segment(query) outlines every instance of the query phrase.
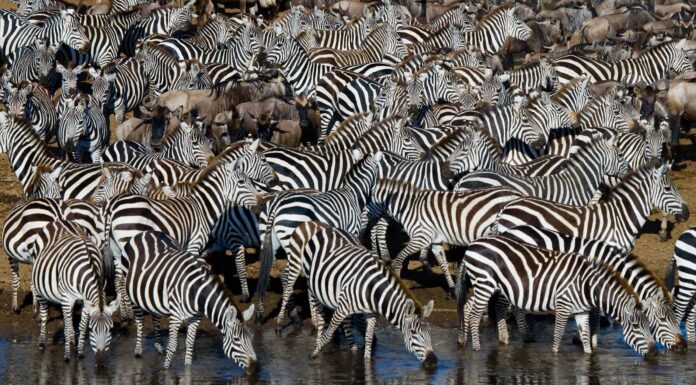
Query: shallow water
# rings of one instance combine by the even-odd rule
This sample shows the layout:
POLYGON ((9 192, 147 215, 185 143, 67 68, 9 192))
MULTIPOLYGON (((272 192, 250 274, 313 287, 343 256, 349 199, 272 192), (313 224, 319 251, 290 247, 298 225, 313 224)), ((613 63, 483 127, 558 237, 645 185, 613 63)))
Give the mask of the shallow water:
POLYGON ((256 333, 255 345, 261 368, 257 376, 245 376, 242 370, 223 355, 220 335, 200 331, 196 342, 193 365, 187 368, 183 363, 184 334, 180 333, 179 349, 170 370, 162 370, 163 357, 155 353, 152 335, 146 340, 144 358, 133 358, 134 333, 114 335, 106 367, 95 369, 93 356, 90 352, 85 359, 65 363, 62 358, 62 339, 58 339, 42 353, 32 344, 16 344, 0 339, 0 382, 10 384, 202 384, 225 383, 239 384, 276 383, 329 384, 342 383, 392 384, 431 383, 436 384, 489 383, 516 384, 575 383, 579 384, 656 383, 693 383, 696 372, 693 365, 694 346, 690 354, 664 353, 654 362, 645 362, 623 343, 619 328, 605 328, 600 336, 598 349, 591 355, 583 354, 581 348, 571 343, 574 324, 570 323, 559 355, 551 352, 552 321, 548 318, 531 323, 538 342, 527 344, 523 343, 512 327, 510 345, 504 346, 497 343, 495 329, 483 326, 482 331, 482 352, 473 352, 469 346, 463 351, 457 351, 455 329, 433 328, 432 335, 435 352, 439 359, 438 368, 430 373, 425 372, 414 358, 406 351, 400 333, 389 327, 379 327, 372 365, 367 367, 363 364, 362 351, 351 353, 345 344, 329 343, 315 361, 307 358, 315 340, 308 327, 286 330, 282 336, 267 328, 256 333))

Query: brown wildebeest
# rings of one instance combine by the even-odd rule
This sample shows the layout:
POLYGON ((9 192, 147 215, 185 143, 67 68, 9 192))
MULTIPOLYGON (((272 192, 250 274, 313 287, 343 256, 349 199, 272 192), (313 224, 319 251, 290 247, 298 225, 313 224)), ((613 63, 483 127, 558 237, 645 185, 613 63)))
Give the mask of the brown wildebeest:
MULTIPOLYGON (((696 120, 696 83, 680 80, 675 80, 671 82, 666 95, 665 100, 671 121, 670 127, 672 131, 671 142, 672 146, 678 145, 679 141, 679 133, 682 126, 682 119, 686 119, 690 123, 686 128, 688 131, 696 120)), ((691 135, 690 138, 696 144, 696 136, 691 135)))

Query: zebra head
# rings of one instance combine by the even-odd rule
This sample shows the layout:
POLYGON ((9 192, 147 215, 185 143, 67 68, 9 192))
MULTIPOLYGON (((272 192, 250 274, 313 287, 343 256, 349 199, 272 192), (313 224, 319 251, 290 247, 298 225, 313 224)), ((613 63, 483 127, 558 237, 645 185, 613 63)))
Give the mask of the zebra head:
POLYGON ((267 52, 266 59, 266 63, 272 65, 282 65, 288 62, 289 59, 294 56, 294 53, 300 49, 299 45, 291 36, 284 34, 277 37, 275 43, 267 52))
POLYGON ((92 95, 103 107, 108 103, 112 96, 113 90, 112 84, 116 78, 116 73, 111 73, 107 74, 104 70, 98 72, 93 68, 89 68, 88 72, 92 76, 93 80, 92 85, 92 95))
POLYGON ((15 125, 15 119, 11 116, 5 111, 0 111, 0 153, 7 154, 10 150, 12 146, 13 140, 13 132, 17 132, 15 125))
POLYGON ((257 370, 256 361, 256 355, 253 346, 253 334, 251 329, 244 324, 250 320, 254 312, 254 305, 252 304, 249 308, 242 313, 242 317, 239 320, 237 308, 231 304, 225 314, 225 321, 221 331, 223 335, 223 348, 227 357, 231 359, 244 369, 247 374, 252 374, 257 370))
POLYGON ((11 85, 10 81, 11 75, 11 71, 4 66, 0 66, 0 103, 5 103, 7 97, 9 93, 9 89, 11 85))
POLYGON ((194 4, 196 0, 192 0, 187 3, 182 7, 178 8, 171 8, 166 10, 168 13, 167 30, 169 35, 177 31, 182 30, 188 29, 191 25, 192 19, 197 16, 192 12, 191 8, 194 4))
POLYGON ((47 46, 42 39, 36 39, 34 46, 34 59, 33 64, 35 72, 40 75, 42 79, 47 79, 54 70, 55 64, 55 55, 59 48, 59 45, 47 46))
POLYGON ((673 164, 671 161, 654 168, 651 177, 651 191, 650 195, 652 201, 653 207, 658 208, 666 214, 670 214, 674 215, 675 219, 680 222, 688 219, 689 215, 688 207, 667 174, 673 164))
POLYGON ((212 152, 209 139, 204 135, 195 127, 183 121, 179 124, 179 129, 173 131, 162 140, 162 152, 167 156, 172 156, 181 160, 191 166, 201 168, 207 166, 210 161, 214 156, 212 152))
MULTIPOLYGON (((391 128, 390 132, 386 132, 384 136, 391 137, 387 142, 387 146, 386 150, 398 155, 408 160, 416 161, 423 159, 425 155, 425 151, 418 145, 416 140, 407 125, 410 120, 408 117, 391 117, 390 119, 377 123, 378 126, 387 125, 391 128)), ((363 154, 369 151, 363 150, 363 154)), ((354 147, 360 149, 360 146, 354 147)))
POLYGON ((32 199, 47 198, 62 198, 62 188, 59 182, 59 178, 62 171, 62 166, 55 167, 48 165, 41 165, 35 166, 31 165, 31 171, 32 179, 25 189, 27 197, 32 199))
POLYGON ((425 318, 429 317, 434 307, 434 301, 430 300, 427 305, 417 310, 413 300, 407 298, 404 308, 404 314, 401 326, 401 330, 403 334, 404 342, 408 351, 414 355, 426 368, 430 369, 435 368, 437 362, 437 358, 433 352, 430 333, 430 327, 425 318))
POLYGON ((206 66, 194 59, 192 60, 178 61, 178 66, 180 70, 180 74, 177 80, 173 84, 172 88, 175 89, 185 90, 200 89, 209 89, 213 88, 213 83, 211 78, 206 69, 206 66))
POLYGON ((122 166, 102 165, 102 174, 100 183, 91 199, 93 203, 99 206, 105 205, 110 199, 118 195, 126 193, 141 193, 133 190, 140 190, 140 180, 144 178, 141 172, 136 169, 126 165, 122 166), (134 188, 135 185, 139 188, 134 188))
POLYGON ((545 58, 541 58, 538 63, 543 81, 542 82, 542 87, 545 91, 550 92, 554 92, 558 90, 560 85, 557 74, 554 68, 550 62, 545 58))
POLYGON ((512 6, 504 11, 502 19, 500 20, 501 26, 505 36, 513 37, 519 40, 525 41, 531 37, 532 29, 518 17, 516 7, 512 6))
POLYGON ((515 101, 511 107, 515 118, 513 121, 517 122, 512 128, 510 133, 512 137, 516 138, 537 150, 541 150, 546 143, 548 134, 543 124, 542 117, 536 115, 537 111, 534 106, 537 102, 533 100, 529 105, 532 109, 527 107, 528 103, 525 99, 515 101))
POLYGON ((388 1, 382 1, 382 4, 377 8, 376 13, 376 18, 378 22, 382 23, 386 23, 396 30, 403 28, 405 24, 402 16, 400 12, 388 1))
POLYGON ((393 55, 400 59, 404 59, 408 54, 406 47, 401 38, 398 34, 396 30, 387 24, 386 33, 386 40, 384 44, 385 53, 393 55))
POLYGON ((73 95, 77 92, 78 76, 83 72, 84 64, 75 67, 71 69, 67 69, 60 64, 57 64, 56 71, 61 74, 62 79, 61 88, 61 96, 66 97, 73 95))
POLYGON ((649 123, 645 120, 641 120, 640 125, 645 131, 646 155, 647 160, 655 159, 662 160, 666 160, 671 158, 669 143, 671 138, 671 129, 668 119, 662 119, 659 124, 659 128, 656 129, 654 125, 649 123))
POLYGON ((487 158, 492 158, 492 154, 496 151, 500 154, 500 150, 496 145, 494 149, 493 146, 486 146, 487 142, 494 143, 491 139, 487 141, 483 133, 478 130, 474 130, 470 137, 464 138, 456 151, 454 151, 449 161, 452 172, 455 176, 460 175, 477 170, 482 169, 491 162, 486 162, 487 158))
POLYGON ((231 188, 228 190, 227 199, 234 204, 245 207, 254 212, 259 212, 259 201, 260 195, 253 182, 242 170, 236 168, 238 162, 230 162, 224 166, 232 178, 231 188))
POLYGON ((630 298, 623 306, 621 310, 621 324, 623 328, 623 334, 625 342, 640 354, 647 357, 653 357, 657 355, 658 351, 655 344, 646 315, 643 311, 641 306, 634 298, 630 298))
POLYGON ((270 166, 262 152, 258 150, 259 140, 256 140, 248 146, 246 154, 237 161, 237 168, 243 171, 245 175, 249 177, 253 181, 261 185, 260 188, 269 187, 275 184, 279 180, 274 170, 270 166))
MULTIPOLYGON (((618 135, 612 135, 609 139, 601 140, 601 139, 597 142, 600 147, 600 151, 606 158, 601 165, 604 171, 604 175, 615 176, 621 176, 625 175, 629 172, 630 167, 621 152, 618 146, 618 135)), ((605 133, 602 137, 606 137, 605 133)))
POLYGON ((60 14, 62 30, 62 36, 61 41, 70 47, 83 53, 87 52, 90 46, 90 42, 87 37, 83 27, 80 23, 73 10, 69 9, 70 10, 62 10, 60 14))
POLYGON ((434 63, 418 72, 416 81, 420 86, 419 106, 436 104, 440 102, 455 103, 459 103, 459 94, 454 84, 456 80, 440 64, 434 63))
POLYGON ((459 29, 454 25, 450 24, 448 28, 448 32, 450 37, 449 40, 449 48, 456 51, 463 50, 467 48, 467 43, 463 38, 459 29))
POLYGON ((651 329, 658 342, 670 350, 682 351, 686 349, 686 341, 681 334, 679 326, 679 322, 677 319, 671 303, 662 291, 658 289, 657 293, 646 300, 641 301, 645 310, 645 314, 650 324, 651 329))
POLYGON ((111 337, 111 330, 113 326, 112 314, 119 308, 119 299, 118 297, 106 306, 94 306, 94 304, 86 304, 86 311, 83 311, 83 318, 86 312, 89 316, 89 335, 91 348, 95 354, 96 362, 100 364, 109 348, 111 337))
POLYGON ((67 108, 60 123, 57 136, 59 145, 68 153, 74 153, 78 144, 79 139, 86 130, 88 119, 87 114, 90 107, 89 97, 83 94, 79 94, 74 97, 67 100, 67 108))
POLYGON ((632 130, 638 126, 640 119, 640 112, 636 108, 632 97, 628 95, 621 97, 616 99, 614 103, 614 110, 617 117, 623 121, 627 125, 628 130, 632 130))
POLYGON ((687 40, 683 39, 678 42, 672 43, 674 47, 672 54, 670 65, 670 68, 677 73, 680 74, 693 70, 693 66, 686 54, 684 48, 686 41, 687 40))

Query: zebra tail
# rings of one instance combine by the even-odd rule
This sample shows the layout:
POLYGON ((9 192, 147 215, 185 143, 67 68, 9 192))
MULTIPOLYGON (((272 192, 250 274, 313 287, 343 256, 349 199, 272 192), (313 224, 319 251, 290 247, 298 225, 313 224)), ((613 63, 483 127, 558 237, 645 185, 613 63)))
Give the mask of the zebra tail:
POLYGON ((664 279, 664 283, 669 290, 673 291, 675 285, 676 263, 676 259, 674 258, 673 257, 667 269, 667 271, 664 279))
POLYGON ((457 313, 460 327, 462 327, 464 323, 464 307, 466 303, 467 298, 468 284, 468 279, 466 275, 466 268, 464 260, 462 259, 459 265, 457 277, 457 281, 455 287, 455 292, 457 303, 457 313))
POLYGON ((270 282, 270 278, 274 255, 272 240, 273 224, 275 216, 275 213, 272 207, 268 207, 268 214, 266 222, 265 231, 259 255, 260 265, 259 275, 256 293, 258 301, 263 301, 264 294, 268 287, 270 282))

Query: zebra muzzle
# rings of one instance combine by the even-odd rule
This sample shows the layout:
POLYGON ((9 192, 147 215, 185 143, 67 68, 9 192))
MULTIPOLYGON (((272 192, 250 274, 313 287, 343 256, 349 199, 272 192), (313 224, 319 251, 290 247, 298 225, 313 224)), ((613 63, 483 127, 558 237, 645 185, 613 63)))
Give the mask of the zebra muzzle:
POLYGON ((426 354, 425 359, 423 363, 423 367, 426 369, 435 369, 437 365, 438 360, 436 356, 432 351, 428 351, 426 354))
POLYGON ((247 375, 252 375, 258 372, 259 370, 259 366, 258 366, 256 361, 254 360, 250 360, 248 364, 244 370, 247 375))
POLYGON ((677 222, 682 222, 688 220, 688 219, 690 215, 688 207, 686 204, 682 204, 681 213, 675 214, 675 218, 677 222))

